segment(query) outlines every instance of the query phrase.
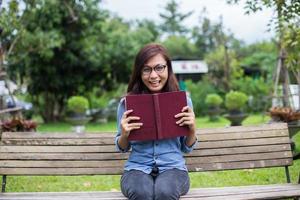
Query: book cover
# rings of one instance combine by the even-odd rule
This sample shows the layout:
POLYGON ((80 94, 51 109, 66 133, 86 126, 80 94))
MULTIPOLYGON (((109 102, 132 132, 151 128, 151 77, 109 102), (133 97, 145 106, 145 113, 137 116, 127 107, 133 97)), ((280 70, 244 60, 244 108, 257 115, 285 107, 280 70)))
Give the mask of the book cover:
POLYGON ((156 140, 172 138, 187 135, 189 131, 188 126, 180 126, 175 122, 180 119, 173 117, 177 114, 180 113, 183 107, 187 105, 186 93, 183 91, 177 91, 175 92, 169 92, 152 94, 130 95, 126 96, 125 99, 126 110, 134 110, 130 115, 132 116, 136 116, 140 117, 139 122, 143 123, 140 129, 131 131, 128 140, 156 140))

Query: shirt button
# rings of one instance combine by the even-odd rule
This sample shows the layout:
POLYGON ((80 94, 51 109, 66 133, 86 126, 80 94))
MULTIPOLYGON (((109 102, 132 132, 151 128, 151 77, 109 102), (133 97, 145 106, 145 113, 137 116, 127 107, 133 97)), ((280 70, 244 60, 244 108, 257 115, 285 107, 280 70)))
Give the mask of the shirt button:
POLYGON ((156 146, 158 146, 158 143, 155 143, 156 146))

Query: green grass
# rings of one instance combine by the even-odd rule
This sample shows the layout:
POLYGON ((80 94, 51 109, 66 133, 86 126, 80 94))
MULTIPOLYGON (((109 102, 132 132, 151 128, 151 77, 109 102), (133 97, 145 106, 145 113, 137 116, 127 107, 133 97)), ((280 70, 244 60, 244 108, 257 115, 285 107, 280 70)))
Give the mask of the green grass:
MULTIPOLYGON (((7 192, 30 192, 37 191, 41 192, 52 191, 96 191, 105 190, 112 191, 119 190, 119 184, 120 176, 113 176, 7 176, 7 192)), ((267 169, 243 170, 238 170, 215 172, 190 173, 192 187, 209 187, 232 186, 258 184, 285 183, 286 181, 285 172, 283 168, 269 168, 267 169)), ((71 126, 65 123, 56 123, 54 124, 42 124, 38 127, 38 131, 47 132, 60 132, 62 131, 67 132, 71 131, 71 126)), ((223 118, 216 122, 209 122, 207 117, 196 118, 197 128, 216 127, 223 127, 229 125, 229 121, 223 118)), ((106 124, 93 123, 87 125, 86 132, 106 131, 116 131, 116 122, 111 122, 106 124)), ((269 121, 269 117, 264 117, 260 115, 252 115, 245 120, 243 124, 245 125, 254 124, 260 124, 269 121)), ((296 183, 300 170, 300 160, 296 160, 290 170, 291 178, 293 183, 296 183)), ((297 145, 297 152, 300 152, 300 135, 299 133, 293 138, 297 145)))

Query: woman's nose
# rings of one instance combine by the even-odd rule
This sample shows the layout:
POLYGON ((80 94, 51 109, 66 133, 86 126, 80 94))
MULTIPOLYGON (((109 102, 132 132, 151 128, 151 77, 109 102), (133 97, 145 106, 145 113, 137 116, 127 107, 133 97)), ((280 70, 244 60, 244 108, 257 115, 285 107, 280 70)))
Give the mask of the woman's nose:
POLYGON ((157 73, 153 68, 149 76, 152 77, 157 77, 159 75, 157 73))

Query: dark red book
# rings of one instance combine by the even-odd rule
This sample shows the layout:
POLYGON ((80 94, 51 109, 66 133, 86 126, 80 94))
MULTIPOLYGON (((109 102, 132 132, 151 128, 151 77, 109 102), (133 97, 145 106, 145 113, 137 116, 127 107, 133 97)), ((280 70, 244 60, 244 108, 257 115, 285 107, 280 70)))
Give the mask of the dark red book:
POLYGON ((187 126, 180 126, 175 122, 180 119, 173 117, 177 114, 180 113, 183 107, 187 105, 186 93, 183 91, 177 91, 175 92, 169 92, 152 94, 130 95, 126 96, 125 99, 126 110, 133 110, 133 112, 129 114, 132 116, 137 116, 141 119, 137 121, 143 123, 140 129, 131 131, 128 140, 157 140, 171 138, 188 135, 189 130, 187 126))

